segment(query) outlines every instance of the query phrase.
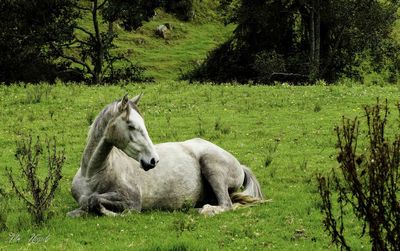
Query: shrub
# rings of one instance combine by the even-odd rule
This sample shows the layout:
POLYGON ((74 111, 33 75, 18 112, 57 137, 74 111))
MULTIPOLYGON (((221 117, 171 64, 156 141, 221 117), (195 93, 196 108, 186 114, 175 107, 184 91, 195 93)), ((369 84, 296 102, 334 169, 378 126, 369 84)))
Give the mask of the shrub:
POLYGON ((286 70, 284 57, 274 51, 270 52, 266 51, 263 51, 257 54, 256 54, 253 67, 257 74, 259 83, 260 82, 269 82, 273 73, 279 73, 287 71, 286 70))
POLYGON ((17 183, 12 171, 8 166, 6 169, 6 173, 13 190, 19 199, 21 199, 26 205, 28 210, 32 217, 33 221, 37 224, 43 223, 46 218, 45 212, 50 206, 62 176, 62 168, 65 159, 63 149, 61 152, 57 151, 57 144, 55 139, 51 140, 46 138, 46 145, 44 150, 38 136, 35 144, 32 140, 32 136, 17 143, 17 148, 15 156, 19 164, 19 168, 22 178, 24 181, 25 188, 21 188, 17 183), (46 160, 47 158, 47 175, 45 179, 41 180, 38 173, 40 159, 45 150, 46 160))
POLYGON ((173 1, 169 0, 171 1, 166 1, 165 8, 166 11, 170 13, 174 13, 177 17, 185 21, 189 21, 194 19, 194 11, 193 0, 183 0, 173 1))
POLYGON ((109 75, 105 76, 104 78, 104 82, 109 83, 113 83, 121 81, 134 82, 150 82, 154 81, 154 78, 145 76, 144 72, 145 72, 146 68, 143 66, 137 64, 129 63, 128 66, 124 66, 124 68, 111 68, 110 71, 109 75))
MULTIPOLYGON (((334 243, 347 250, 351 249, 346 242, 344 231, 345 227, 344 220, 346 208, 350 204, 356 217, 362 221, 363 226, 362 235, 368 232, 372 245, 372 250, 400 250, 400 203, 398 198, 400 187, 399 165, 400 161, 400 138, 398 134, 391 143, 385 132, 389 111, 387 102, 382 106, 378 101, 375 106, 366 106, 365 110, 367 129, 368 149, 361 153, 358 150, 359 122, 357 118, 353 120, 343 119, 342 126, 336 126, 338 155, 337 160, 339 164, 340 174, 333 170, 332 178, 318 175, 319 191, 322 201, 322 211, 324 215, 324 224, 334 243), (333 189, 337 189, 338 197, 339 216, 335 217, 335 206, 332 202, 333 189)), ((400 114, 400 103, 398 109, 400 114)))

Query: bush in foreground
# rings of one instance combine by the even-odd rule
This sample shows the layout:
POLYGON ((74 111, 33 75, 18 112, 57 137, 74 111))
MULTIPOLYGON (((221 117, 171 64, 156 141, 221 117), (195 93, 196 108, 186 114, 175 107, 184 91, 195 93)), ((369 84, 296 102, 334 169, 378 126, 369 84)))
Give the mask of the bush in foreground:
MULTIPOLYGON (((367 150, 361 153, 358 150, 359 123, 358 119, 350 120, 343 119, 342 125, 336 127, 337 137, 337 145, 339 152, 337 158, 339 164, 340 174, 333 170, 331 178, 318 175, 319 191, 322 201, 322 211, 324 215, 324 224, 334 243, 343 249, 350 250, 344 234, 345 227, 344 220, 346 208, 350 205, 356 217, 362 221, 363 225, 362 235, 368 232, 372 246, 372 250, 400 250, 400 203, 398 197, 400 186, 399 166, 400 162, 400 136, 396 135, 395 139, 391 143, 385 132, 389 111, 387 102, 382 106, 379 102, 374 106, 365 106, 368 145, 367 150), (336 210, 332 195, 335 189, 339 195, 337 199, 339 215, 335 215, 336 210)), ((400 103, 398 107, 400 113, 400 103)))
POLYGON ((46 145, 44 149, 38 137, 35 144, 32 140, 32 136, 29 136, 29 138, 17 143, 16 158, 19 164, 19 170, 24 181, 25 188, 21 188, 17 183, 11 168, 6 167, 6 174, 17 197, 23 201, 26 205, 28 210, 32 217, 33 221, 37 224, 44 222, 46 218, 46 211, 50 206, 62 176, 62 168, 65 159, 64 155, 64 151, 57 151, 57 144, 54 138, 53 140, 46 139, 46 145), (45 179, 41 180, 38 173, 40 160, 44 150, 47 161, 47 175, 45 179))

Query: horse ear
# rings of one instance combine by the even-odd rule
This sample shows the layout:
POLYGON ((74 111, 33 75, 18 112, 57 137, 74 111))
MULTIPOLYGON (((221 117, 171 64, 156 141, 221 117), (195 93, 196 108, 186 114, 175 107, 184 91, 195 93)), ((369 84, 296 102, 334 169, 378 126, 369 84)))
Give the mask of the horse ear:
POLYGON ((128 102, 129 98, 128 99, 128 94, 125 94, 118 106, 119 111, 121 112, 125 110, 126 110, 127 106, 128 106, 128 102))
POLYGON ((131 99, 131 103, 132 101, 136 106, 138 104, 143 94, 144 93, 140 93, 140 94, 131 99))

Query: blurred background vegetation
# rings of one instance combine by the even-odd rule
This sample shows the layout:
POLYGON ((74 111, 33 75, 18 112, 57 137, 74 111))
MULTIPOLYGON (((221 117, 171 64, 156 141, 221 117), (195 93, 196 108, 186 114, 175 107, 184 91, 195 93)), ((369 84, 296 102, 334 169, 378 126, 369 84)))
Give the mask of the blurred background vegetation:
POLYGON ((41 0, 37 1, 17 0, 5 0, 0 3, 0 49, 2 53, 0 60, 0 81, 7 84, 15 82, 54 82, 58 79, 65 81, 85 82, 90 84, 113 83, 120 81, 143 81, 187 79, 191 81, 209 81, 217 83, 228 82, 272 84, 277 81, 307 84, 322 80, 332 84, 342 78, 351 78, 361 82, 365 81, 397 83, 400 64, 399 54, 400 32, 398 18, 399 1, 341 0, 285 0, 277 1, 255 0, 165 0, 147 1, 107 0, 41 0))

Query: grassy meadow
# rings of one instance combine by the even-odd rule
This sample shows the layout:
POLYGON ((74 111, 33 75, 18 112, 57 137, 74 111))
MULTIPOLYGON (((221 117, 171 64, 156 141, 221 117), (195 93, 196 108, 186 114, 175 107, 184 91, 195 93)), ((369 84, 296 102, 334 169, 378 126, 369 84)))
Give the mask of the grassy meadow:
MULTIPOLYGON (((136 31, 126 32, 119 26, 114 27, 117 34, 115 53, 120 53, 148 68, 146 74, 155 78, 155 83, 122 83, 110 86, 92 86, 65 83, 32 85, 18 84, 7 86, 0 85, 0 188, 7 196, 0 196, 0 250, 249 250, 271 249, 276 250, 335 250, 324 230, 315 175, 319 172, 327 173, 336 166, 336 138, 334 127, 341 122, 343 116, 364 119, 363 106, 387 98, 391 109, 389 133, 398 130, 395 105, 400 99, 400 86, 384 84, 379 77, 374 75, 363 85, 347 81, 334 85, 297 86, 281 85, 272 86, 228 84, 224 85, 194 84, 179 81, 179 76, 203 60, 208 52, 231 36, 234 26, 224 26, 218 19, 215 0, 201 0, 196 7, 197 17, 194 22, 183 22, 170 15, 158 10, 157 15, 136 31), (199 215, 193 208, 179 211, 146 211, 113 218, 90 216, 78 219, 66 218, 66 213, 78 207, 70 193, 71 182, 79 166, 90 123, 106 105, 128 93, 132 97, 141 92, 145 93, 139 107, 145 119, 148 131, 154 143, 181 141, 195 137, 207 139, 227 150, 252 169, 261 184, 262 190, 268 202, 261 205, 228 212, 209 218, 199 215), (63 177, 49 212, 51 217, 41 226, 34 226, 24 204, 16 198, 5 175, 5 167, 14 169, 14 176, 19 179, 18 164, 15 158, 16 141, 26 138, 30 134, 42 138, 56 136, 58 148, 65 148, 66 161, 63 170, 63 177), (167 39, 158 38, 154 33, 155 27, 166 22, 172 24, 173 28, 167 39)), ((347 231, 350 244, 356 250, 371 249, 367 238, 360 238, 361 224, 350 215, 347 231)), ((82 25, 90 30, 90 21, 85 16, 82 25)), ((41 161, 43 174, 45 174, 45 161, 41 161)), ((365 136, 365 131, 361 130, 361 136, 365 136)))
MULTIPOLYGON (((317 172, 327 172, 336 165, 336 158, 334 126, 340 123, 342 116, 363 118, 363 104, 375 104, 377 97, 388 100, 392 111, 391 122, 396 120, 395 104, 399 99, 399 86, 332 85, 305 86, 299 87, 284 85, 271 86, 231 85, 191 85, 185 82, 160 81, 153 84, 131 84, 112 86, 95 86, 58 84, 54 85, 17 85, 0 87, 0 163, 1 167, 0 186, 9 196, 0 198, 3 228, 0 234, 0 250, 210 250, 257 250, 264 249, 287 250, 319 250, 336 249, 329 244, 329 236, 323 231, 322 218, 315 176, 317 172), (71 181, 79 165, 81 155, 85 145, 89 124, 103 107, 126 93, 132 96, 140 92, 144 93, 140 106, 153 142, 179 141, 195 137, 208 139, 234 154, 242 163, 251 167, 260 182, 268 203, 221 214, 211 218, 200 215, 193 209, 172 212, 158 211, 149 211, 113 218, 90 216, 78 219, 67 218, 65 213, 76 208, 77 204, 70 194, 71 181), (13 194, 4 173, 6 165, 16 170, 18 164, 14 157, 16 146, 14 142, 29 135, 56 136, 59 147, 65 149, 66 161, 63 171, 63 178, 50 210, 51 217, 42 227, 33 226, 24 205, 13 194)), ((348 232, 351 245, 357 250, 370 249, 367 238, 359 238, 360 223, 350 218, 348 232)))

